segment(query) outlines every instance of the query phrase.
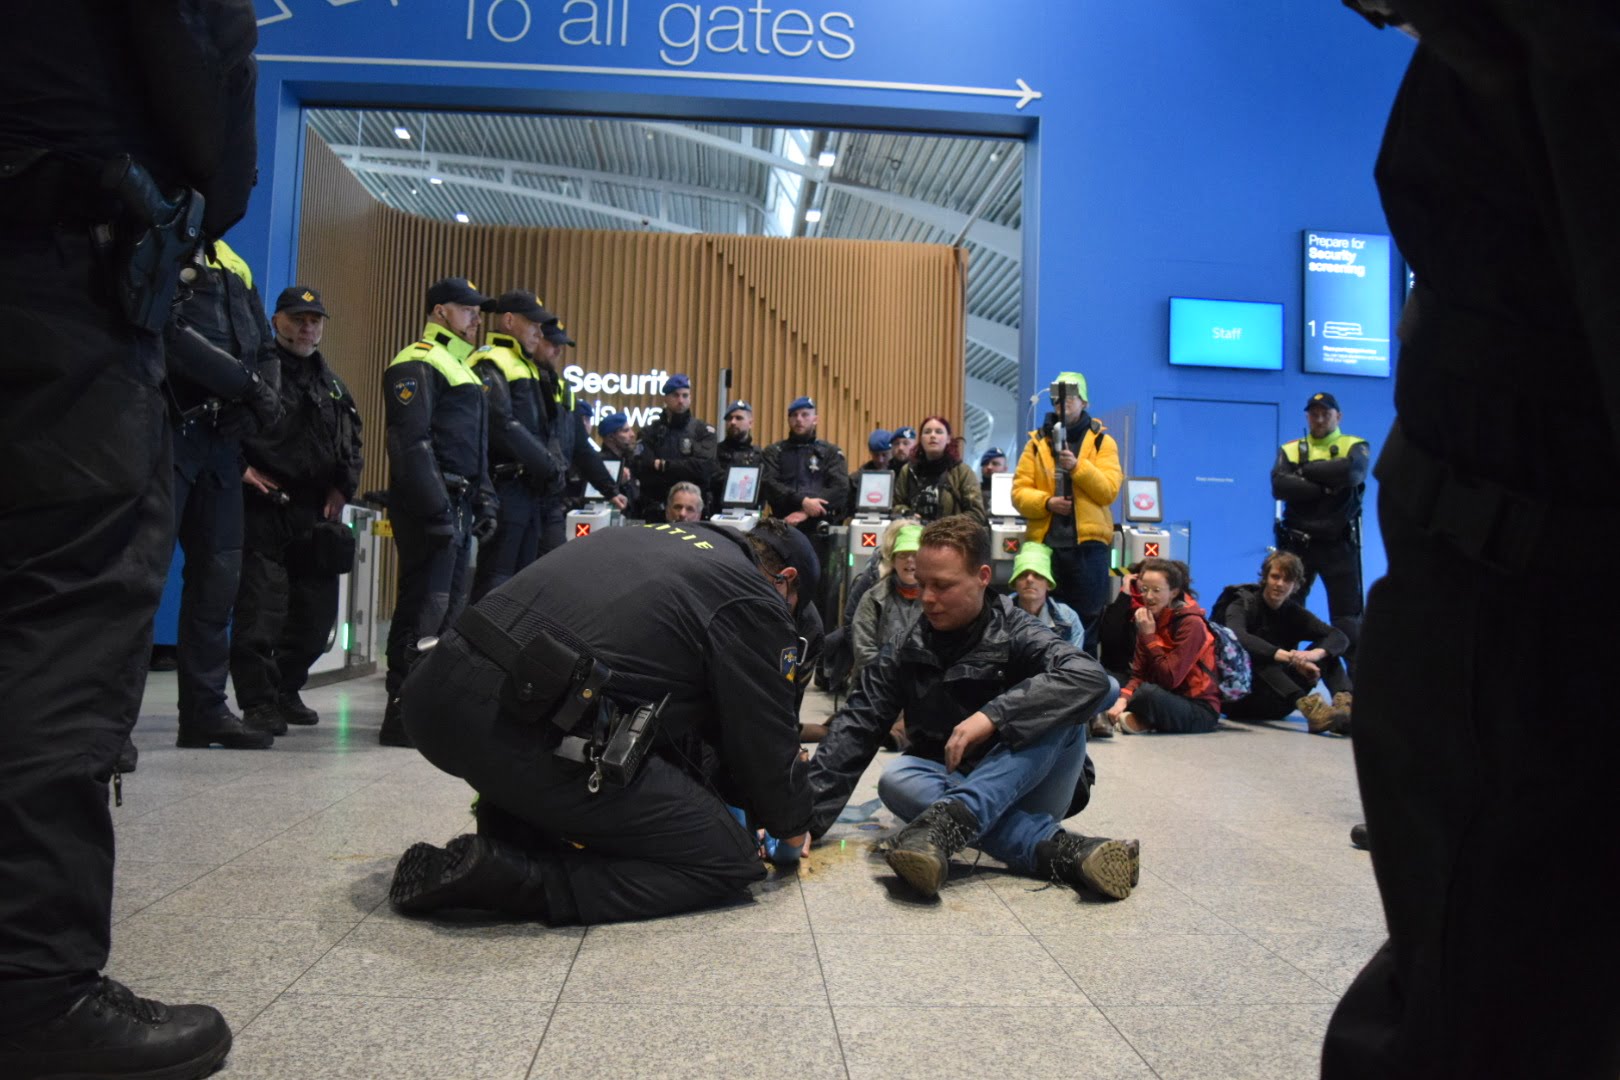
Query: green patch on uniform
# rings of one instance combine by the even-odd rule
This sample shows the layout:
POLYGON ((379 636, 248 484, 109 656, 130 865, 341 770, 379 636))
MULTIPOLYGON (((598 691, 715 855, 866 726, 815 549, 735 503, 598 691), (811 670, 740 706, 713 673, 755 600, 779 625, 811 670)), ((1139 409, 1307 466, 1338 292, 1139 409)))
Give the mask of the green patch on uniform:
POLYGON ((418 384, 415 378, 397 380, 393 388, 396 399, 402 404, 409 404, 417 395, 418 384))

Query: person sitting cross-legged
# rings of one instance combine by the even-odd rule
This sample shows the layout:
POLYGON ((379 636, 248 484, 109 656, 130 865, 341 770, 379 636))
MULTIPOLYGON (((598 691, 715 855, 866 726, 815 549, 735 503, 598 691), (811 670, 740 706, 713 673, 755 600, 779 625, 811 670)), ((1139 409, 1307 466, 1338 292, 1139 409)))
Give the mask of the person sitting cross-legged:
POLYGON ((1262 563, 1260 584, 1235 586, 1223 591, 1212 617, 1230 628, 1251 658, 1252 688, 1249 694, 1225 705, 1227 717, 1236 720, 1266 721, 1286 718, 1296 707, 1305 716, 1311 733, 1350 732, 1351 682, 1341 659, 1351 644, 1345 632, 1324 622, 1299 603, 1298 596, 1307 573, 1301 559, 1289 551, 1275 551, 1262 563), (1313 691, 1320 680, 1332 695, 1331 705, 1313 691))
POLYGON ((988 532, 976 518, 957 514, 927 525, 920 539, 916 565, 923 613, 896 651, 881 654, 865 668, 811 761, 812 836, 821 837, 832 826, 895 719, 903 713, 910 746, 881 776, 878 791, 885 806, 908 824, 888 842, 887 863, 903 880, 926 897, 936 896, 948 877, 951 856, 971 844, 1020 873, 1061 882, 1084 894, 1123 900, 1138 881, 1139 843, 1070 833, 1061 827, 1085 770, 1087 721, 1108 703, 1111 681, 1094 660, 1033 619, 987 593, 991 575, 988 532))

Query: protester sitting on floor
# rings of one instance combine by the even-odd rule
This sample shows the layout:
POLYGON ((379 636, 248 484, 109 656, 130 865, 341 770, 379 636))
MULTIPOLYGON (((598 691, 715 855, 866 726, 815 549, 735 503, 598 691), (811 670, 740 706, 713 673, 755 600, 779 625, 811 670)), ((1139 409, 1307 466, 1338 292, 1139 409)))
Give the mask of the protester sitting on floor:
POLYGON ((852 624, 854 663, 851 678, 857 680, 861 671, 881 654, 893 651, 905 637, 921 610, 920 591, 916 574, 916 562, 922 526, 913 520, 901 519, 889 524, 881 541, 879 578, 875 585, 865 592, 861 599, 852 624))
POLYGON ((1052 571, 1052 550, 1043 544, 1025 541, 1015 559, 1010 582, 1015 592, 1004 599, 1006 603, 1017 607, 1051 629, 1066 641, 1078 648, 1083 647, 1084 627, 1077 613, 1070 607, 1052 597, 1050 593, 1056 586, 1052 571))
POLYGON ((833 825, 894 721, 903 714, 912 746, 883 772, 877 791, 884 805, 908 824, 887 844, 886 861, 905 882, 925 897, 936 897, 948 877, 951 856, 969 845, 1005 862, 1016 873, 1059 881, 1087 895, 1123 900, 1138 882, 1139 844, 1078 834, 1062 829, 1085 773, 1087 720, 1113 693, 1110 680, 1093 659, 986 592, 991 576, 988 531, 973 517, 958 514, 925 527, 917 559, 924 611, 900 647, 867 666, 811 761, 812 834, 819 838, 833 825))
POLYGON ((1296 707, 1306 717, 1311 733, 1350 732, 1351 683, 1341 658, 1350 645, 1346 633, 1323 622, 1296 599, 1306 574, 1302 560, 1291 552, 1277 551, 1267 556, 1261 567, 1260 584, 1232 586, 1223 591, 1211 616, 1231 629, 1251 658, 1252 690, 1247 696, 1225 704, 1227 717, 1240 720, 1276 720, 1288 716, 1296 707), (1314 692, 1320 680, 1332 695, 1331 705, 1314 692), (1300 650, 1301 641, 1310 641, 1309 647, 1300 650))
POLYGON ((1171 733, 1202 733, 1214 730, 1219 721, 1221 704, 1217 682, 1214 635, 1206 622, 1205 613, 1190 586, 1190 575, 1185 562, 1153 557, 1142 561, 1137 583, 1143 604, 1134 614, 1137 638, 1130 678, 1108 716, 1124 734, 1152 731, 1171 733))
POLYGON ((1130 667, 1135 655, 1137 635, 1134 612, 1142 606, 1137 577, 1142 563, 1138 562, 1129 566, 1120 580, 1119 592, 1104 610, 1099 622, 1097 640, 1100 661, 1111 676, 1123 683, 1129 680, 1130 667))

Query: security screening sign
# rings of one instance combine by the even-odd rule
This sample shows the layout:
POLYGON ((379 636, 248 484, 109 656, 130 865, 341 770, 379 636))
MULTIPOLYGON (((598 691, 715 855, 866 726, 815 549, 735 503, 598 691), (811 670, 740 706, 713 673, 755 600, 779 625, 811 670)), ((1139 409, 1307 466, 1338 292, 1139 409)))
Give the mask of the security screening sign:
POLYGON ((1386 377, 1390 375, 1391 335, 1391 246, 1389 236, 1307 230, 1304 235, 1304 371, 1311 373, 1386 377))

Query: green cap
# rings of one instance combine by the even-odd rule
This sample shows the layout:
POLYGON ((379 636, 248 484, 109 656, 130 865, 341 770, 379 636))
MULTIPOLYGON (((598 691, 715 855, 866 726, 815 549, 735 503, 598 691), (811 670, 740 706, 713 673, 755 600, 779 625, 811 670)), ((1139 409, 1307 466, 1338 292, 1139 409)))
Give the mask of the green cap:
POLYGON ((1019 552, 1015 559, 1010 580, 1014 582, 1026 572, 1034 571, 1047 581, 1049 588, 1056 588, 1056 584, 1052 571, 1052 549, 1041 543, 1027 541, 1022 544, 1019 552))
POLYGON ((923 527, 919 525, 907 525, 901 527, 897 534, 893 551, 895 555, 920 551, 920 541, 923 531, 923 527))
POLYGON ((1084 400, 1089 401, 1088 383, 1082 373, 1070 371, 1065 371, 1058 374, 1053 381, 1054 385, 1058 383, 1066 383, 1077 386, 1079 397, 1084 400))

